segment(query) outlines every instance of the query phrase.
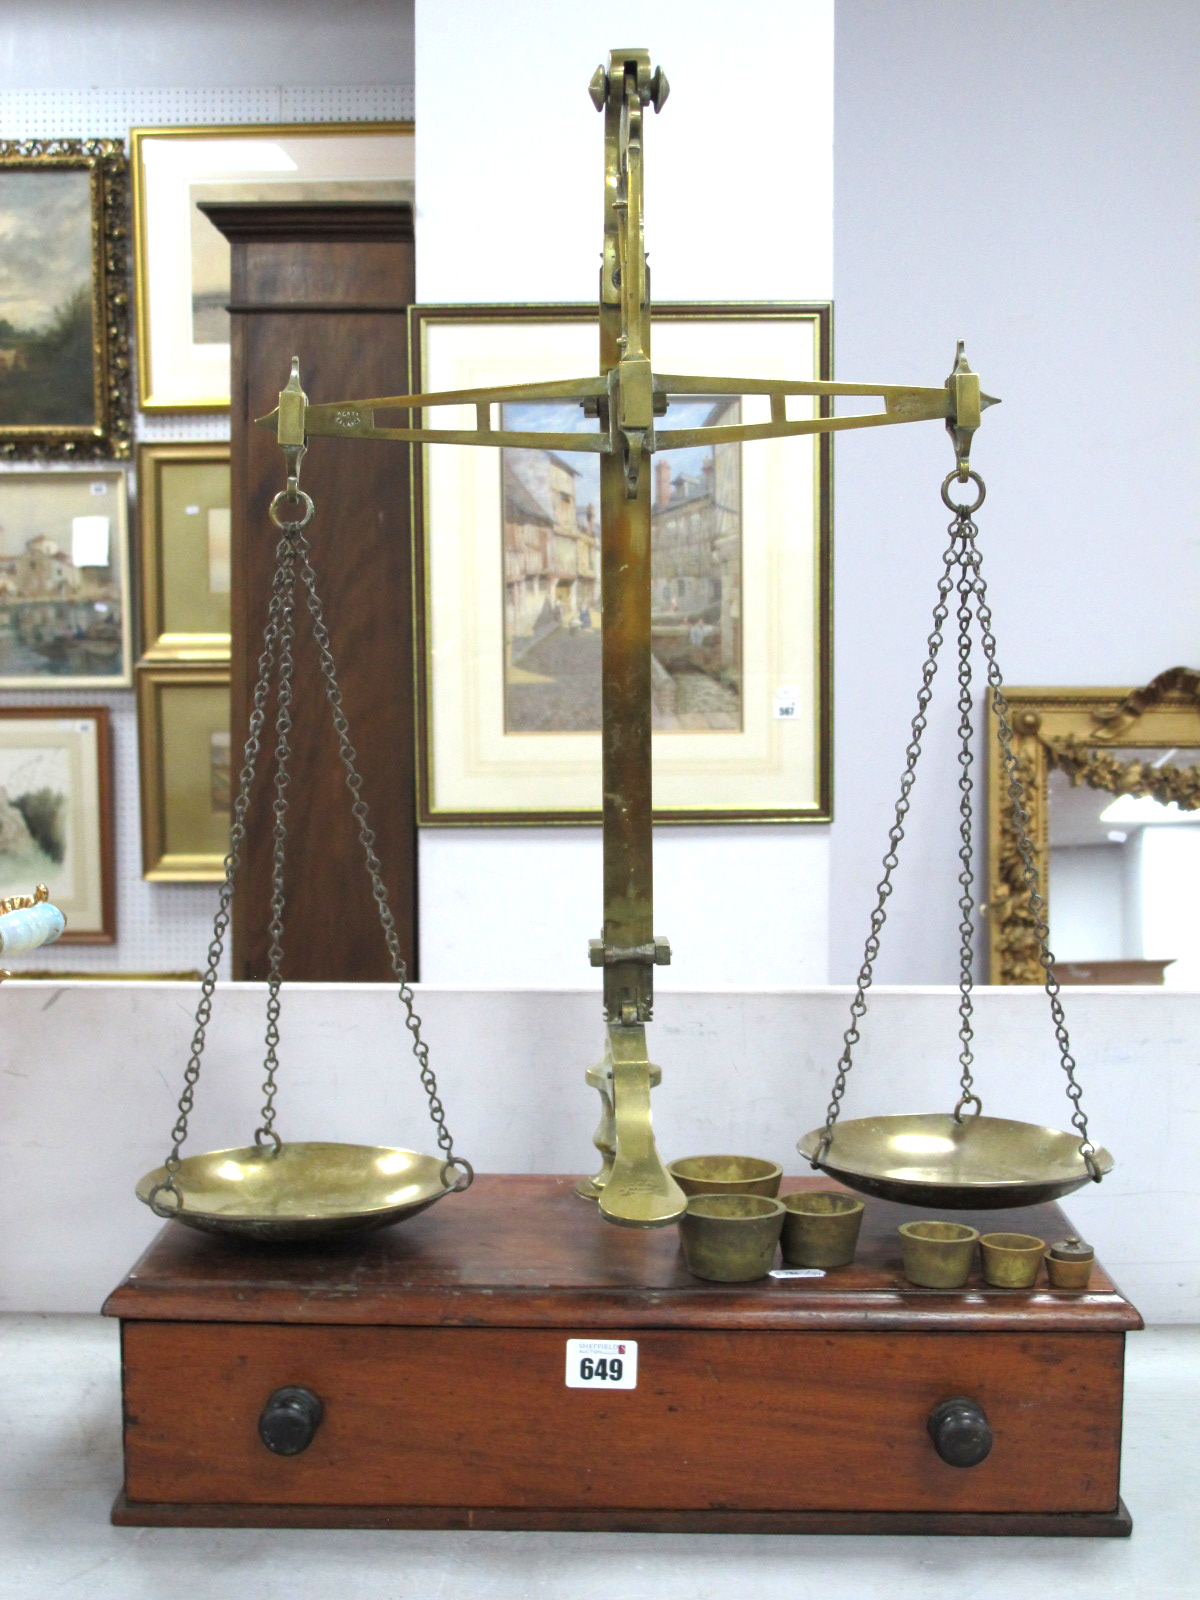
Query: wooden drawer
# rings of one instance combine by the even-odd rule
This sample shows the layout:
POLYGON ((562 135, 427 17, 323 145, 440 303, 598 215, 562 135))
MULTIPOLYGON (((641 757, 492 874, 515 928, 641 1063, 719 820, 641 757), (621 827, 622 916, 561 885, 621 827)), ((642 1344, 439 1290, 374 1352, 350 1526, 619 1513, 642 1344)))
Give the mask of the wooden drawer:
POLYGON ((720 1331, 629 1328, 639 1347, 637 1388, 623 1393, 565 1387, 565 1338, 593 1330, 145 1322, 124 1324, 126 1494, 130 1502, 337 1506, 725 1509, 767 1511, 1113 1512, 1117 1507, 1123 1334, 720 1331), (926 1417, 939 1400, 961 1393, 981 1403, 995 1436, 991 1452, 980 1465, 965 1470, 942 1463, 927 1432, 926 1417), (273 1455, 258 1438, 257 1421, 268 1395, 284 1385, 303 1385, 321 1397, 325 1414, 311 1446, 293 1458, 273 1455))

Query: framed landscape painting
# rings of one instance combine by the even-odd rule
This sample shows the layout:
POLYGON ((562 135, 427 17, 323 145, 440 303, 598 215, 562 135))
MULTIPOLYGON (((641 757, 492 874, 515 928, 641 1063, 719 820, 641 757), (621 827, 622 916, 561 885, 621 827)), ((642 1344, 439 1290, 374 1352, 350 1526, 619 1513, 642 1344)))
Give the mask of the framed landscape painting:
POLYGON ((39 882, 47 885, 50 899, 66 916, 66 929, 59 942, 112 943, 116 937, 113 830, 109 714, 105 707, 0 707, 0 897, 31 893, 39 882))
MULTIPOLYGON (((597 452, 426 445, 415 454, 420 819, 427 824, 590 822, 599 820, 601 695, 600 472, 597 452)), ((818 434, 769 441, 703 443, 651 455, 651 674, 655 817, 665 821, 828 820, 830 813, 830 439, 818 434)), ((415 307, 411 313, 412 392, 437 392, 579 377, 596 371, 596 311, 592 306, 415 307)), ((652 348, 656 371, 825 380, 830 376, 830 307, 789 305, 656 306, 652 348)), ((672 399, 665 427, 678 430, 768 419, 768 398, 694 395, 672 399)), ((576 402, 504 404, 498 421, 506 431, 564 433, 598 429, 576 402)), ((463 408, 463 426, 473 426, 474 408, 463 408)))
POLYGON ((131 386, 126 302, 128 184, 123 144, 113 140, 0 141, 0 454, 8 458, 126 456, 131 446, 131 386))
POLYGON ((130 684, 131 647, 126 485, 124 470, 57 470, 0 474, 0 689, 117 688, 130 684))
POLYGON ((227 240, 198 208, 208 202, 413 200, 414 136, 412 123, 373 123, 139 128, 132 131, 140 404, 147 411, 226 409, 230 403, 230 254, 227 240))

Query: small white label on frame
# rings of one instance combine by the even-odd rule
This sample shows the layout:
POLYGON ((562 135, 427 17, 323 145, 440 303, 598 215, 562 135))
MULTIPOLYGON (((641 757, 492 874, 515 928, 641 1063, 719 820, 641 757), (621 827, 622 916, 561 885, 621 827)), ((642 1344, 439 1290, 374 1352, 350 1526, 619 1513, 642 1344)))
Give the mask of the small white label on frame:
POLYGON ((91 515, 72 518, 72 561, 76 567, 95 567, 104 568, 109 565, 109 538, 110 520, 107 516, 91 515))
POLYGON ((774 718, 778 720, 793 720, 797 717, 799 697, 797 689, 793 686, 780 686, 774 691, 773 712, 774 718))
POLYGON ((105 496, 107 493, 107 483, 103 481, 95 480, 89 484, 90 493, 94 496, 105 496))
POLYGON ((566 1386, 572 1388, 633 1390, 637 1385, 637 1341, 626 1340, 567 1339, 566 1344, 566 1386))
POLYGON ((187 505, 185 508, 185 515, 189 516, 199 516, 201 507, 198 505, 187 505))

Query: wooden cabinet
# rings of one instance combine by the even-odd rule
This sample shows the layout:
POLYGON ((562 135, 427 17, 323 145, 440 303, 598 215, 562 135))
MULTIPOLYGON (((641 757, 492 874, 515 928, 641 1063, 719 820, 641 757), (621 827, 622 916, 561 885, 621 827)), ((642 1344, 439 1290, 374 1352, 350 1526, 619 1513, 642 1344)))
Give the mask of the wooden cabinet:
MULTIPOLYGON (((232 243, 232 393, 231 426, 232 548, 232 740, 235 789, 245 743, 279 536, 266 515, 271 499, 285 484, 285 467, 273 433, 251 424, 274 408, 296 354, 303 384, 313 401, 405 392, 407 384, 406 310, 414 295, 412 208, 399 204, 206 205, 205 211, 232 243)), ((416 973, 416 838, 409 446, 315 440, 302 463, 301 482, 317 508, 308 535, 375 841, 410 977, 416 973)), ((287 841, 287 927, 283 971, 292 980, 389 980, 393 976, 363 860, 306 606, 298 595, 287 841)), ((233 972, 236 979, 265 978, 269 945, 275 750, 271 700, 233 916, 233 972)))
MULTIPOLYGON (((856 1264, 820 1278, 769 1279, 742 1287, 705 1284, 685 1272, 674 1230, 616 1230, 573 1194, 570 1179, 481 1176, 471 1190, 396 1228, 324 1251, 237 1249, 170 1224, 105 1308, 123 1319, 126 1482, 113 1515, 121 1523, 736 1530, 1128 1533, 1119 1487, 1124 1335, 1141 1320, 1098 1267, 1086 1293, 1003 1292, 974 1280, 960 1293, 913 1289, 901 1276, 896 1228, 906 1209, 869 1200, 856 1264), (567 1387, 566 1340, 595 1337, 637 1344, 637 1385, 628 1391, 567 1387), (994 1441, 987 1457, 969 1469, 947 1465, 934 1446, 927 1420, 943 1400, 966 1396, 984 1413, 994 1441), (258 1423, 271 1396, 296 1387, 317 1398, 321 1417, 305 1449, 283 1456, 264 1445, 258 1423)), ((1005 1225, 1059 1239, 1070 1227, 1055 1206, 1003 1214, 1005 1225)))

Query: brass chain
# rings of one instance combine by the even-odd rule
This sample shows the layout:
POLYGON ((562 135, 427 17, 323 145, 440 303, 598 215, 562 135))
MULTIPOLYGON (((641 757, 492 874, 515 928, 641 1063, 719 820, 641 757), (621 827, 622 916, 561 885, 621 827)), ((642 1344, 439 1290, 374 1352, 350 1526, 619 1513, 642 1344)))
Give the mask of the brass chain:
POLYGON ((269 688, 281 631, 281 620, 294 583, 294 550, 290 529, 285 524, 276 547, 276 566, 243 758, 231 824, 229 848, 225 858, 224 871, 195 1021, 195 1028, 175 1125, 172 1131, 172 1150, 164 1162, 167 1178, 150 1191, 148 1202, 157 1215, 171 1218, 183 1205, 175 1180, 180 1164, 180 1151, 188 1136, 188 1125, 201 1068, 218 969, 229 924, 235 878, 245 837, 249 798, 260 750, 269 688), (169 1206, 162 1197, 169 1193, 175 1198, 169 1206))
POLYGON ((1023 866, 1022 877, 1028 891, 1044 980, 1063 1071, 1068 1079, 1066 1093, 1073 1106, 1071 1122, 1080 1136, 1079 1150, 1092 1180, 1099 1183, 1102 1176, 1095 1160, 1095 1145, 1089 1138, 1087 1117, 1081 1106, 1082 1090, 1075 1076, 1077 1066, 1072 1053, 1049 936, 1045 899, 1041 892, 1018 765, 1012 745, 1013 733, 996 653, 991 613, 980 568, 980 557, 973 544, 976 528, 970 523, 975 576, 976 608, 979 621, 999 742, 1023 866))
POLYGON ((440 1148, 446 1158, 442 1170, 443 1183, 448 1169, 461 1168, 465 1182, 454 1186, 465 1190, 474 1178, 470 1163, 454 1154, 452 1137, 446 1124, 444 1107, 439 1097, 436 1077, 428 1059, 428 1046, 421 1037, 422 1022, 414 1007, 414 993, 409 982, 375 847, 375 835, 370 826, 368 808, 361 792, 362 780, 356 765, 357 759, 344 709, 307 538, 298 530, 296 544, 300 575, 313 625, 313 631, 348 789, 352 797, 352 814, 358 826, 358 835, 394 974, 399 984, 399 997, 406 1010, 406 1025, 412 1036, 412 1046, 440 1148))
POLYGON ((253 1136, 256 1146, 264 1149, 269 1141, 277 1154, 283 1143, 274 1127, 278 1051, 284 927, 287 791, 290 748, 293 660, 292 647, 295 628, 295 572, 296 538, 291 537, 284 557, 285 575, 277 657, 276 761, 275 794, 273 805, 271 921, 269 925, 267 1026, 264 1070, 262 1123, 253 1136))
POLYGON ((816 1167, 828 1153, 852 1064, 853 1047, 861 1040, 858 1025, 865 1014, 889 898, 913 788, 952 587, 958 594, 959 717, 960 911, 959 987, 961 1094, 953 1115, 961 1122, 964 1108, 973 1104, 977 1116, 983 1107, 973 1085, 973 848, 970 625, 972 602, 979 624, 999 742, 1021 852, 1053 1023, 1073 1109, 1072 1124, 1080 1135, 1080 1153, 1093 1181, 1101 1181, 1078 1083, 1049 940, 1044 898, 1040 893, 1021 781, 1012 747, 1012 731, 997 658, 992 618, 976 540, 979 531, 972 517, 987 493, 981 479, 970 473, 979 491, 973 506, 960 505, 947 495, 953 473, 942 486, 942 499, 954 511, 933 620, 901 786, 857 985, 821 1138, 811 1164, 816 1167))
POLYGON ((254 1137, 257 1146, 279 1151, 283 1144, 274 1126, 283 939, 285 846, 290 747, 296 571, 298 562, 320 662, 365 861, 406 1020, 443 1157, 442 1182, 450 1171, 458 1172, 453 1188, 467 1189, 474 1176, 470 1163, 456 1154, 425 1043, 382 874, 346 718, 304 527, 313 512, 308 496, 290 496, 308 507, 299 521, 288 521, 276 514, 284 494, 272 506, 272 518, 280 528, 272 592, 230 834, 230 843, 195 1021, 195 1030, 164 1180, 147 1196, 152 1209, 162 1217, 173 1217, 183 1205, 176 1178, 200 1072, 217 973, 229 924, 234 882, 245 837, 245 821, 258 758, 272 673, 278 665, 272 886, 263 1120, 254 1137))

